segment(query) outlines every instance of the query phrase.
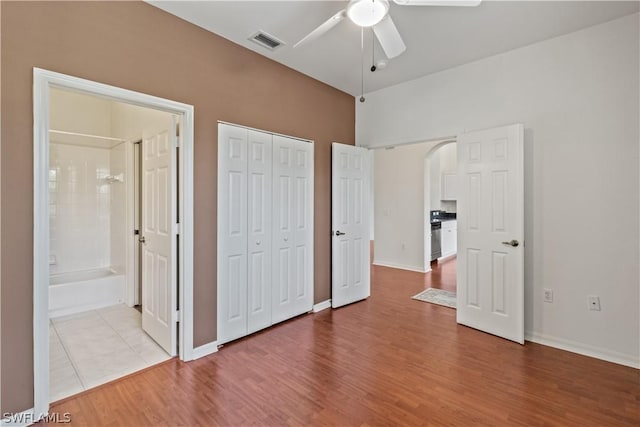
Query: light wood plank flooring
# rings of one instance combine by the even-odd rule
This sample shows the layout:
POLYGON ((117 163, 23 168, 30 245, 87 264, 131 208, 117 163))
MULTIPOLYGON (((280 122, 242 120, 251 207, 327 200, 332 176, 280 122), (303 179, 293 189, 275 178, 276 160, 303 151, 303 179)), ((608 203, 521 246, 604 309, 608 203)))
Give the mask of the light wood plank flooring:
POLYGON ((532 343, 523 346, 455 324, 455 310, 409 299, 413 295, 428 286, 447 288, 447 281, 455 280, 455 260, 439 264, 434 273, 426 275, 373 266, 372 296, 367 300, 338 309, 302 316, 225 346, 216 354, 187 364, 174 359, 118 381, 104 385, 53 405, 51 412, 70 412, 73 425, 129 425, 242 426, 246 425, 429 426, 519 426, 567 425, 572 426, 640 426, 640 371, 532 343))

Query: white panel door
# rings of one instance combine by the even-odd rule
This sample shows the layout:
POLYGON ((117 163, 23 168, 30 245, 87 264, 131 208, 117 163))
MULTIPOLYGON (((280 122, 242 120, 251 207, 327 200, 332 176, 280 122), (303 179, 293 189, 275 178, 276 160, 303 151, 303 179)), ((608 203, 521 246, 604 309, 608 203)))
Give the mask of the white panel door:
POLYGON ((524 343, 524 224, 523 125, 517 124, 509 126, 462 134, 457 138, 458 184, 457 219, 458 223, 457 289, 457 322, 517 342, 524 343))
POLYGON ((313 213, 314 201, 313 182, 314 160, 314 147, 312 143, 298 140, 292 140, 294 177, 294 195, 293 202, 294 214, 293 218, 294 230, 294 244, 295 278, 293 287, 294 315, 305 313, 311 311, 313 307, 314 271, 313 265, 314 241, 313 213))
POLYGON ((218 316, 218 343, 223 343, 247 335, 247 244, 248 240, 247 223, 247 173, 248 169, 247 148, 247 129, 221 124, 218 129, 218 177, 218 316))
POLYGON ((143 133, 142 148, 142 234, 140 240, 142 244, 142 328, 168 353, 173 357, 177 352, 177 314, 176 239, 175 229, 176 219, 176 166, 175 145, 176 131, 175 118, 171 117, 159 130, 143 133))
POLYGON ((280 136, 274 135, 273 140, 273 244, 272 254, 273 258, 272 287, 272 322, 276 323, 292 317, 294 312, 293 291, 296 274, 295 263, 294 202, 295 170, 293 165, 294 157, 293 145, 290 139, 280 136))
POLYGON ((367 149, 343 144, 333 143, 332 148, 332 286, 332 307, 338 307, 367 298, 370 294, 370 271, 369 226, 370 211, 369 196, 369 168, 368 163, 369 155, 367 149))
POLYGON ((272 322, 276 323, 311 310, 313 303, 313 210, 313 148, 312 144, 274 134, 273 139, 273 241, 272 322))
POLYGON ((267 133, 248 130, 248 209, 248 274, 247 278, 248 300, 248 328, 247 333, 252 333, 271 325, 271 265, 272 223, 271 214, 272 206, 271 202, 272 184, 272 135, 267 133))

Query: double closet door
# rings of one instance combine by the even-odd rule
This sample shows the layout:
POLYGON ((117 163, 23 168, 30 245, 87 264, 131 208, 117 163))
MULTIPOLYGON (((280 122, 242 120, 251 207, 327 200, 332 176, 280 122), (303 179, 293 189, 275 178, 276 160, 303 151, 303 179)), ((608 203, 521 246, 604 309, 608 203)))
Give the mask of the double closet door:
POLYGON ((296 139, 221 123, 218 130, 218 344, 228 342, 311 310, 313 303, 313 143, 296 139))

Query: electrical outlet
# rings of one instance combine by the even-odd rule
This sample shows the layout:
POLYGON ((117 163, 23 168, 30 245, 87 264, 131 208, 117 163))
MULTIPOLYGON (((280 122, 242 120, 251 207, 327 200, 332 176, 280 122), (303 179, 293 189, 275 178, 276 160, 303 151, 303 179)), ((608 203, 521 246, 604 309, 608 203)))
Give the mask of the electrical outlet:
POLYGON ((553 302, 553 290, 551 289, 545 288, 544 291, 544 302, 551 303, 553 302))
POLYGON ((588 302, 589 310, 592 311, 601 311, 600 300, 598 296, 590 295, 588 297, 588 302))

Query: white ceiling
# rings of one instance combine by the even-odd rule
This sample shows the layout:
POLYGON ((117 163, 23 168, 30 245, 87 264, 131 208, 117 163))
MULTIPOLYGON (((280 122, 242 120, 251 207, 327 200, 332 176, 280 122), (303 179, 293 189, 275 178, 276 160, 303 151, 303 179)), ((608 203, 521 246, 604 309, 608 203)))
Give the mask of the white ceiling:
MULTIPOLYGON (((364 89, 366 93, 564 34, 639 11, 639 1, 485 1, 476 7, 453 7, 401 6, 391 3, 390 13, 407 46, 405 53, 390 61, 385 69, 371 73, 372 39, 370 29, 365 29, 365 64, 364 89)), ((293 50, 293 45, 317 26, 347 5, 347 1, 152 1, 150 3, 166 11, 224 37, 238 44, 355 96, 361 94, 361 53, 360 28, 347 19, 319 39, 293 50), (286 45, 273 52, 248 40, 257 30, 262 30, 284 41, 286 45)), ((376 41, 375 59, 385 58, 376 41)))

